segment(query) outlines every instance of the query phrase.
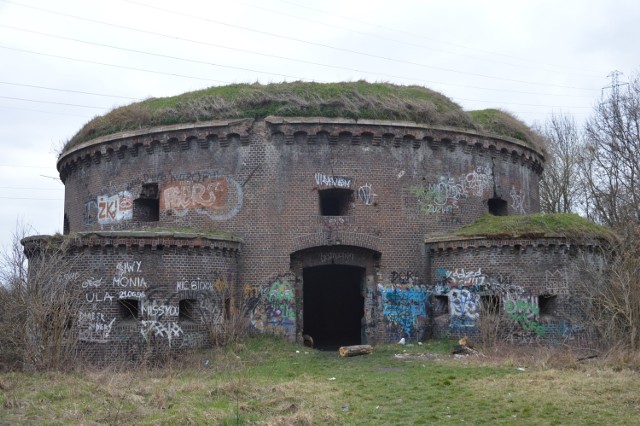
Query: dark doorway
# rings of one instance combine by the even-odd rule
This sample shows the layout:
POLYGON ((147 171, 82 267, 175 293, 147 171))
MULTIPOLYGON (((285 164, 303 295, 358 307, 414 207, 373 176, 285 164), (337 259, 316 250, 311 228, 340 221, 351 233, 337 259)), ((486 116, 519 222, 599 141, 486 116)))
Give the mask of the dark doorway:
POLYGON ((361 344, 361 320, 364 314, 364 300, 361 293, 361 284, 364 279, 364 268, 342 265, 328 265, 326 266, 308 267, 303 270, 303 279, 304 333, 311 336, 316 347, 322 349, 334 349, 340 346, 361 344))

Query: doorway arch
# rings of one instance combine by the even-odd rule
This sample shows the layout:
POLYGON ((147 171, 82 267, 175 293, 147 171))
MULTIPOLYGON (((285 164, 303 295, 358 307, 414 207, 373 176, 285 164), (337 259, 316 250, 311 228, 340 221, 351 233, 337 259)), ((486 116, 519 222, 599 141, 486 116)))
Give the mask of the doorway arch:
POLYGON ((312 337, 315 346, 321 349, 334 349, 341 346, 370 343, 373 337, 371 333, 374 314, 374 295, 376 271, 379 267, 380 253, 374 250, 355 246, 337 245, 327 245, 307 248, 291 254, 292 269, 297 276, 302 278, 297 285, 297 294, 301 295, 299 307, 298 335, 301 343, 303 334, 312 337))

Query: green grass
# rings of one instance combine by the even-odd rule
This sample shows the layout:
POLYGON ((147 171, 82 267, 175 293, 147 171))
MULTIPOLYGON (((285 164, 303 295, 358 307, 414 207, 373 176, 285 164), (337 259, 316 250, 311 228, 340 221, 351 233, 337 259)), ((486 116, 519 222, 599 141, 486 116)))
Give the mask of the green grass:
POLYGON ((594 223, 576 214, 537 214, 502 216, 495 216, 487 214, 475 222, 452 231, 442 236, 435 236, 429 240, 437 240, 441 237, 452 238, 477 237, 500 238, 509 238, 520 237, 524 238, 535 237, 595 238, 608 240, 615 237, 613 231, 606 227, 594 223))
POLYGON ((421 345, 382 345, 375 348, 372 355, 340 359, 335 352, 322 352, 286 343, 273 337, 263 336, 215 350, 209 350, 183 357, 164 369, 121 372, 107 370, 72 373, 0 373, 0 423, 94 424, 363 424, 514 424, 635 424, 640 413, 640 400, 637 395, 640 373, 625 368, 618 372, 602 364, 576 366, 575 362, 564 368, 544 367, 544 363, 508 358, 453 358, 448 354, 454 342, 442 341, 421 345), (396 352, 413 355, 402 359, 394 358, 396 352), (525 372, 515 366, 525 366, 525 372))
POLYGON ((460 106, 442 94, 420 86, 403 86, 384 83, 358 82, 326 83, 295 82, 262 85, 257 83, 213 87, 167 98, 152 98, 115 109, 105 115, 96 117, 82 127, 64 146, 63 152, 83 142, 102 136, 122 131, 181 123, 188 123, 216 119, 263 118, 270 115, 294 117, 328 117, 333 118, 397 120, 491 132, 520 139, 535 144, 537 139, 525 124, 505 113, 493 114, 491 119, 476 120, 477 114, 464 112, 460 106))
POLYGON ((473 121, 483 129, 488 132, 500 135, 508 136, 520 140, 533 142, 544 149, 542 138, 532 132, 530 128, 511 114, 505 111, 497 109, 485 109, 481 110, 469 111, 473 121))

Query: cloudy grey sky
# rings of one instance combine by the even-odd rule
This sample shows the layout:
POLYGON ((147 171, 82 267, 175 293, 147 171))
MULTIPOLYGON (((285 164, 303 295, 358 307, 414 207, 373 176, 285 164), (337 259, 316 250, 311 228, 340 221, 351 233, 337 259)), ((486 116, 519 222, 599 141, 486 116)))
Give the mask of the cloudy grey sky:
POLYGON ((57 180, 56 159, 60 147, 88 120, 117 106, 151 97, 164 97, 210 86, 241 82, 275 82, 301 80, 323 82, 365 80, 422 85, 440 91, 466 109, 503 108, 530 124, 544 120, 553 112, 571 113, 579 123, 589 116, 613 70, 622 71, 621 82, 639 71, 640 3, 636 0, 508 0, 386 1, 324 0, 183 0, 179 2, 164 0, 0 0, 0 222, 0 244, 8 242, 18 219, 32 226, 37 233, 48 234, 62 230, 64 186, 57 180))

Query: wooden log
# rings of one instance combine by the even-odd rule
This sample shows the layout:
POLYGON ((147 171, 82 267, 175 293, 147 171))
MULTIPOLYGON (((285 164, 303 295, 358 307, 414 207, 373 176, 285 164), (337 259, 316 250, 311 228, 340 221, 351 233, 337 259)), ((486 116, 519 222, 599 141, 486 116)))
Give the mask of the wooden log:
POLYGON ((355 345, 353 346, 344 346, 339 348, 339 353, 340 357, 349 357, 367 354, 371 354, 373 349, 371 345, 355 345))

